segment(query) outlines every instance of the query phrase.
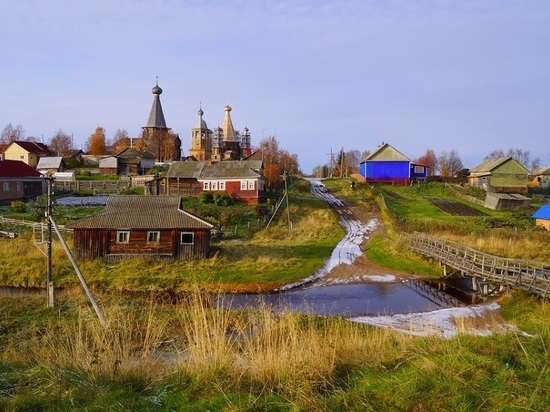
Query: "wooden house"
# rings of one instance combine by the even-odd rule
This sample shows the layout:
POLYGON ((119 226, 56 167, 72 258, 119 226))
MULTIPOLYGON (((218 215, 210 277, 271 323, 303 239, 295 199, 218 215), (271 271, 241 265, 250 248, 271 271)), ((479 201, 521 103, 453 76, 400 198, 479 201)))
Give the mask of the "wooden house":
POLYGON ((138 150, 129 146, 113 156, 117 159, 117 175, 142 175, 155 166, 155 155, 145 151, 138 150))
POLYGON ((532 181, 537 183, 535 184, 537 185, 546 188, 550 185, 550 167, 546 166, 548 167, 540 167, 534 170, 533 171, 531 175, 532 177, 532 181))
POLYGON ((114 156, 104 156, 98 159, 99 166, 99 173, 102 175, 117 175, 118 169, 118 159, 114 156))
POLYGON ((42 195, 46 192, 46 181, 38 171, 21 161, 13 160, 0 160, 0 203, 5 203, 17 200, 27 200, 42 195))
POLYGON ((359 174, 364 177, 367 183, 401 184, 408 185, 413 182, 427 179, 427 166, 415 164, 406 156, 387 143, 382 143, 376 150, 360 163, 359 168, 359 174))
POLYGON ((535 220, 536 227, 537 226, 544 227, 545 229, 550 230, 550 204, 545 204, 547 205, 542 205, 532 216, 535 220))
POLYGON ((222 193, 228 194, 238 202, 252 204, 257 204, 262 202, 265 196, 265 178, 263 174, 263 162, 259 160, 248 160, 224 161, 210 164, 210 162, 186 160, 188 161, 173 162, 165 175, 163 185, 160 190, 160 194, 165 194, 185 196, 197 196, 203 192, 222 193))
POLYGON ((12 141, 6 148, 4 152, 4 159, 9 160, 16 160, 21 161, 30 166, 36 168, 41 157, 49 156, 53 156, 53 154, 45 144, 36 142, 26 141, 12 141))
POLYGON ((98 214, 78 221, 70 225, 74 232, 74 252, 76 257, 85 259, 102 258, 109 260, 117 260, 129 257, 138 257, 164 259, 168 260, 206 258, 210 252, 210 233, 213 225, 179 208, 181 197, 163 196, 133 196, 113 195, 108 198, 105 210, 98 214))
POLYGON ((488 159, 477 166, 470 170, 470 174, 468 178, 468 182, 470 186, 481 188, 488 192, 505 193, 515 193, 526 194, 528 190, 527 185, 529 170, 522 165, 517 161, 511 157, 504 157, 502 158, 488 159))

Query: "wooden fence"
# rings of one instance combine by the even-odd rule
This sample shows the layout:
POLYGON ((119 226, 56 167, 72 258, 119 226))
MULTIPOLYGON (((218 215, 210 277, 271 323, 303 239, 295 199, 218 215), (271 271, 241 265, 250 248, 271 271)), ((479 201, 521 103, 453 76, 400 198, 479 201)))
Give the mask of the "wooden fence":
MULTIPOLYGON (((36 231, 40 230, 40 231, 44 230, 45 232, 47 225, 45 222, 37 222, 24 220, 7 218, 0 215, 0 223, 5 223, 14 225, 18 225, 32 227, 36 231)), ((73 229, 68 228, 63 225, 58 225, 58 228, 62 231, 72 233, 73 229)))
POLYGON ((509 259, 487 254, 458 243, 419 233, 409 234, 404 232, 403 236, 407 241, 410 249, 427 257, 438 260, 443 268, 444 276, 449 276, 456 273, 462 276, 472 277, 475 291, 482 290, 484 294, 495 290, 495 286, 500 289, 507 287, 524 290, 531 294, 545 298, 550 296, 550 264, 541 262, 517 259, 509 259))

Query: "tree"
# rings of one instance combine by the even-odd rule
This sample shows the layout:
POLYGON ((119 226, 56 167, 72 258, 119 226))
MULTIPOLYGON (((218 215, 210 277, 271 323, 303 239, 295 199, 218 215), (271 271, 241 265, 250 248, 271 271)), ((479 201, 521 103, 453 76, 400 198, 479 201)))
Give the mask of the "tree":
POLYGON ((14 141, 24 140, 25 136, 25 132, 23 128, 20 124, 14 127, 12 123, 8 123, 1 132, 0 137, 0 145, 7 145, 14 141))
POLYGON ((537 161, 540 162, 540 159, 534 159, 532 164, 530 157, 530 153, 528 150, 524 150, 517 148, 510 148, 506 153, 506 155, 502 149, 495 150, 485 157, 485 160, 492 159, 507 157, 511 157, 512 158, 524 166, 527 167, 531 166, 533 171, 533 163, 537 164, 537 161))
POLYGON ((54 136, 50 139, 49 144, 50 149, 54 151, 58 156, 67 157, 70 155, 72 150, 73 150, 72 137, 64 132, 62 129, 59 129, 54 136))
POLYGON ((427 149, 426 153, 414 160, 414 163, 428 167, 427 176, 434 176, 437 172, 439 168, 438 160, 435 152, 431 149, 427 149))
POLYGON ((260 141, 259 147, 257 151, 262 157, 264 164, 264 174, 268 181, 268 188, 271 190, 275 190, 282 185, 283 179, 283 173, 292 174, 299 172, 298 156, 290 153, 287 150, 279 148, 279 144, 275 137, 271 136, 260 141))
POLYGON ((94 156, 106 155, 106 138, 105 129, 99 126, 98 126, 93 134, 90 135, 87 142, 87 147, 90 154, 94 156))
POLYGON ((454 149, 448 153, 444 151, 441 154, 438 159, 439 169, 440 175, 443 177, 453 177, 464 168, 458 152, 454 149))

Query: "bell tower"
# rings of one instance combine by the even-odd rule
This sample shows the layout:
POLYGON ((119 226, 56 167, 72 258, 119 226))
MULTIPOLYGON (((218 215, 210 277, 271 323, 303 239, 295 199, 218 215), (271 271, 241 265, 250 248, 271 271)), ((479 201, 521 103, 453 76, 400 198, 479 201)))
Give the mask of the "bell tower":
POLYGON ((212 152, 212 132, 208 128, 206 123, 202 117, 204 113, 200 106, 198 113, 198 118, 191 132, 191 147, 189 151, 189 155, 194 157, 198 160, 203 160, 207 161, 211 160, 212 152))

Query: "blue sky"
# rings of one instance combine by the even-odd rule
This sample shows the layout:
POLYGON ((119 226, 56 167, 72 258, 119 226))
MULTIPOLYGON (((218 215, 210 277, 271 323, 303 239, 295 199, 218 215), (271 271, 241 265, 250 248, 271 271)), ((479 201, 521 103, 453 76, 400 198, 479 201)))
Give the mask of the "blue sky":
POLYGON ((63 0, 0 0, 0 40, 2 95, 0 102, 0 126, 22 124, 27 136, 43 137, 46 142, 59 128, 74 136, 75 144, 82 145, 97 126, 105 127, 110 138, 118 128, 126 128, 131 136, 137 136, 147 120, 153 98, 151 91, 157 75, 163 92, 161 98, 167 125, 181 136, 185 155, 190 145, 190 131, 196 120, 200 102, 210 128, 222 123, 224 106, 229 103, 235 129, 249 128, 255 145, 264 137, 275 135, 281 147, 298 156, 302 170, 308 174, 315 166, 328 163, 330 150, 374 150, 381 141, 386 141, 411 158, 422 156, 429 147, 437 153, 457 149, 466 167, 474 167, 492 150, 516 148, 527 150, 544 165, 550 165, 550 1, 445 1, 297 0, 293 1, 245 0, 103 0, 85 1, 63 0))

